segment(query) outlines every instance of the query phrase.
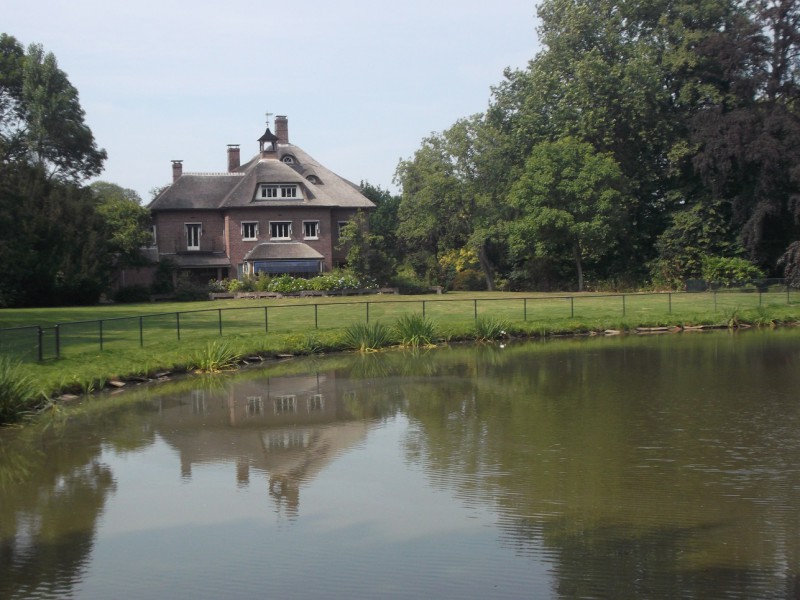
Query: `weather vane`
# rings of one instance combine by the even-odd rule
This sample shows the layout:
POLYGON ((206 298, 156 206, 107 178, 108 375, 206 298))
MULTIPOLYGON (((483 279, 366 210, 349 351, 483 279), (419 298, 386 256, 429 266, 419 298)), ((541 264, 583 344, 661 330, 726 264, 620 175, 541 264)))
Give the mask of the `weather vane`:
POLYGON ((266 122, 267 128, 269 128, 270 122, 270 117, 275 113, 267 112, 266 113, 266 122))

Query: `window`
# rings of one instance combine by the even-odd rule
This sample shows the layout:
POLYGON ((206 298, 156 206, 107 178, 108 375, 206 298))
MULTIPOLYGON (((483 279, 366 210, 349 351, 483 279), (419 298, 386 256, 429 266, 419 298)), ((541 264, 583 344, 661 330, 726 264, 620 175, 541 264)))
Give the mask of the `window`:
POLYGON ((283 157, 282 161, 287 164, 294 164, 295 160, 293 156, 289 155, 287 155, 283 157))
POLYGON ((277 397, 274 402, 274 411, 276 414, 287 413, 295 413, 297 409, 296 395, 283 395, 277 397))
POLYGON ((260 197, 268 199, 271 198, 277 198, 279 189, 277 185, 262 185, 260 189, 260 197))
POLYGON ((310 182, 315 185, 321 185, 322 183, 320 179, 315 175, 308 175, 306 179, 310 182))
POLYGON ((303 221, 304 239, 319 239, 319 221, 303 221))
POLYGON ((349 223, 346 221, 340 221, 337 223, 338 227, 338 236, 341 238, 343 231, 344 227, 349 223))
POLYGON ((200 250, 200 239, 202 231, 202 225, 199 223, 186 223, 185 225, 187 250, 200 250))
POLYGON ((258 239, 258 222, 241 222, 241 228, 242 240, 246 241, 250 241, 258 239))
POLYGON ((256 199, 261 200, 278 199, 276 198, 287 199, 297 199, 302 197, 297 184, 261 184, 257 193, 256 199))
POLYGON ((270 235, 271 239, 291 239, 291 222, 270 222, 270 235))

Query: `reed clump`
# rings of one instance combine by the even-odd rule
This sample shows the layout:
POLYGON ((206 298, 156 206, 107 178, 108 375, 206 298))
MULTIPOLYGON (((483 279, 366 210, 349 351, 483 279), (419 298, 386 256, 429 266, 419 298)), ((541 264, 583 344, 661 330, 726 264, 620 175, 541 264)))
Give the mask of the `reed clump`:
POLYGON ((191 357, 189 363, 189 368, 205 372, 218 372, 235 368, 240 361, 242 356, 230 343, 224 340, 213 340, 194 352, 191 357))
POLYGON ((391 330, 381 323, 377 322, 371 324, 363 323, 359 323, 348 326, 344 333, 344 344, 346 348, 363 352, 373 352, 392 344, 392 339, 391 330))
POLYGON ((6 356, 0 356, 0 424, 16 422, 35 413, 41 406, 46 398, 36 385, 32 377, 23 372, 21 364, 6 356))
POLYGON ((414 314, 404 315, 399 318, 394 325, 393 329, 401 345, 408 347, 416 348, 435 345, 436 337, 436 326, 431 320, 415 312, 414 314))

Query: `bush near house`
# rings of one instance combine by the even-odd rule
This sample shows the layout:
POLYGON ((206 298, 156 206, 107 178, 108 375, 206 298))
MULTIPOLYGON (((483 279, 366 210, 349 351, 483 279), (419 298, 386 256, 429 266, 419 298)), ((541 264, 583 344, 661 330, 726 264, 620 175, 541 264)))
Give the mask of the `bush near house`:
POLYGON ((295 293, 308 290, 329 292, 356 289, 373 289, 377 287, 375 282, 344 271, 336 271, 311 278, 297 278, 286 274, 270 277, 264 274, 260 274, 254 277, 247 277, 241 280, 211 280, 208 287, 210 292, 222 292, 263 291, 283 293, 295 293))

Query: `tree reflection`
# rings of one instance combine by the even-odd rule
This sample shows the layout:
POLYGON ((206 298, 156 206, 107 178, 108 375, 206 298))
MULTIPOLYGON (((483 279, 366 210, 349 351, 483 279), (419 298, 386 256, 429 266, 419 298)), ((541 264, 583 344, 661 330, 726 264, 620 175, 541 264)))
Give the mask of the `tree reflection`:
MULTIPOLYGON (((454 489, 457 498, 488 503, 499 511, 500 538, 519 552, 552 563, 560 598, 757 597, 793 598, 800 557, 797 535, 800 530, 792 490, 800 489, 800 428, 800 408, 786 396, 764 396, 763 385, 783 376, 780 389, 796 389, 800 376, 796 369, 776 370, 774 362, 761 360, 758 337, 751 338, 755 353, 749 357, 744 339, 700 337, 672 342, 595 340, 589 349, 582 343, 567 343, 549 353, 532 353, 522 348, 506 348, 504 353, 475 354, 451 371, 442 367, 434 380, 410 380, 400 386, 412 425, 404 442, 408 460, 423 465, 435 486, 454 489), (708 386, 710 372, 723 369, 727 375, 708 386)), ((796 365, 799 351, 786 349, 796 365)))
POLYGON ((1 461, 3 475, 0 481, 0 597, 33 597, 45 591, 49 594, 67 596, 87 563, 94 541, 96 524, 109 494, 115 489, 114 479, 110 469, 99 461, 101 448, 99 438, 89 445, 85 439, 58 438, 48 434, 34 440, 35 435, 3 432, 1 461))

